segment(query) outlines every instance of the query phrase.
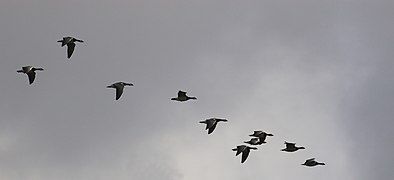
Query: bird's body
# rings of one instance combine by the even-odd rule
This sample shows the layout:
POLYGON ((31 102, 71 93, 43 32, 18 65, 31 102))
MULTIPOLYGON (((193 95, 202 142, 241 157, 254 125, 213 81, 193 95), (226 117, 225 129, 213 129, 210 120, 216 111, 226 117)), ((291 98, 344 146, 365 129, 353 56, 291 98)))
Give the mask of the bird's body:
POLYGON ((263 131, 254 131, 254 133, 248 136, 258 137, 265 136, 273 136, 273 134, 267 133, 263 131))
POLYGON ((225 119, 213 118, 209 118, 211 119, 207 119, 203 121, 198 122, 201 123, 206 124, 206 129, 208 129, 208 134, 211 134, 214 130, 215 129, 218 122, 225 122, 229 121, 225 119))
POLYGON ((36 73, 35 71, 41 71, 45 70, 42 68, 36 68, 32 66, 25 66, 23 67, 21 68, 23 69, 16 71, 19 73, 23 73, 28 75, 29 80, 29 84, 32 84, 33 83, 35 79, 36 73))
POLYGON ((293 143, 285 142, 286 148, 285 148, 280 151, 293 152, 294 152, 300 149, 305 149, 305 147, 299 147, 295 146, 295 143, 293 143))
POLYGON ((74 51, 76 45, 75 42, 81 42, 81 43, 85 41, 78 39, 77 39, 73 37, 63 37, 63 39, 56 42, 60 42, 62 43, 61 46, 62 47, 65 45, 67 45, 67 57, 70 58, 74 51))
POLYGON ((116 100, 118 100, 121 96, 123 94, 123 90, 125 86, 133 86, 133 84, 131 83, 119 82, 115 82, 117 83, 112 84, 106 87, 109 88, 115 88, 116 90, 116 100))
POLYGON ((251 145, 260 145, 267 142, 262 141, 258 138, 253 138, 248 141, 245 141, 243 142, 251 145))
POLYGON ((237 147, 231 150, 236 151, 236 156, 237 156, 242 153, 241 163, 244 163, 246 160, 249 154, 251 149, 256 150, 258 149, 255 147, 251 147, 244 145, 239 145, 241 146, 237 146, 237 147))
POLYGON ((190 97, 186 95, 186 92, 182 91, 178 91, 178 96, 174 98, 171 98, 171 100, 183 102, 188 100, 192 99, 196 100, 198 98, 194 97, 190 97))
POLYGON ((263 131, 254 131, 254 133, 248 136, 256 137, 260 139, 258 140, 262 143, 259 144, 266 143, 265 140, 267 136, 273 136, 273 134, 267 133, 263 131))
POLYGON ((306 166, 311 167, 319 165, 325 165, 325 163, 322 163, 315 161, 315 158, 310 158, 312 159, 308 159, 303 163, 305 164, 300 164, 306 166))

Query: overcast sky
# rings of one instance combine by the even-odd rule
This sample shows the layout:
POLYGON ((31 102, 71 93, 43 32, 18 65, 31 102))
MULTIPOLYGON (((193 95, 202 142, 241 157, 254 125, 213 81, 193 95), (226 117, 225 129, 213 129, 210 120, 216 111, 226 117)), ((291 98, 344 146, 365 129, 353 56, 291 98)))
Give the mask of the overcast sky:
POLYGON ((245 0, 241 1, 223 0, 83 0, 56 1, 52 0, 0 0, 0 54, 0 180, 128 180, 132 179, 155 180, 206 180, 311 179, 388 180, 394 178, 394 119, 394 45, 394 0, 329 0, 325 1, 303 0, 245 0), (253 130, 262 130, 275 134, 257 151, 252 151, 244 165, 231 149, 245 141, 253 130), (71 59, 66 59, 66 49, 56 42, 64 36, 73 36, 85 40, 85 44, 78 44, 71 59), (230 122, 219 124, 213 134, 208 135, 200 121, 212 117, 227 118, 230 122), (34 83, 29 86, 27 76, 15 71, 26 65, 41 67, 46 70, 38 73, 34 83), (104 88, 117 81, 133 82, 135 87, 126 87, 120 101, 115 101, 115 90, 104 88), (180 103, 169 100, 181 89, 199 100, 180 103), (285 140, 307 148, 294 153, 281 153, 285 140), (312 156, 327 165, 310 168, 299 165, 312 156))

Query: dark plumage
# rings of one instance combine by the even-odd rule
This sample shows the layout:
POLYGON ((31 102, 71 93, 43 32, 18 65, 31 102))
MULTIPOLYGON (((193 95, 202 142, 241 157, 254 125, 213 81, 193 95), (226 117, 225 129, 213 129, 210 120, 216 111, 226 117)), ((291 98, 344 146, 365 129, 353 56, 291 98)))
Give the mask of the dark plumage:
POLYGON ((72 55, 74 51, 76 45, 75 42, 79 42, 83 43, 85 41, 77 39, 73 37, 63 37, 63 39, 56 42, 60 42, 62 43, 61 46, 62 47, 65 45, 67 45, 67 58, 70 58, 72 55))
POLYGON ((42 68, 36 68, 32 66, 25 66, 23 67, 21 68, 23 69, 16 71, 19 73, 24 73, 28 75, 29 83, 30 84, 32 84, 33 83, 35 79, 36 73, 35 71, 41 71, 45 70, 42 68))
POLYGON ((116 83, 115 83, 109 86, 106 87, 109 88, 115 88, 116 90, 116 100, 118 100, 121 96, 123 94, 123 90, 125 86, 133 86, 133 84, 132 83, 118 82, 116 83))
POLYGON ((192 99, 196 100, 198 98, 194 97, 190 97, 186 95, 186 92, 182 91, 178 91, 178 96, 174 98, 171 98, 171 100, 178 101, 182 102, 185 101, 192 99))
POLYGON ((322 163, 315 161, 315 158, 310 158, 312 159, 308 159, 302 164, 300 164, 306 166, 311 167, 319 165, 325 165, 325 163, 322 163))
POLYGON ((243 142, 251 145, 260 145, 267 142, 262 141, 258 138, 253 138, 248 141, 245 141, 243 142))
POLYGON ((300 149, 305 149, 305 147, 299 147, 295 146, 295 143, 289 143, 285 141, 286 148, 285 148, 280 151, 293 152, 294 152, 300 149))
POLYGON ((238 156, 241 152, 242 154, 241 163, 244 163, 246 160, 249 154, 251 149, 256 150, 258 149, 255 147, 251 147, 244 145, 240 145, 235 148, 231 150, 236 151, 236 156, 238 156))
POLYGON ((248 136, 256 137, 259 138, 260 144, 265 143, 266 143, 265 141, 267 136, 273 136, 273 134, 267 133, 263 131, 254 131, 254 133, 248 136))
POLYGON ((206 125, 206 129, 208 129, 208 134, 211 134, 214 130, 215 129, 218 122, 225 122, 229 121, 225 119, 213 118, 209 118, 211 119, 207 119, 203 121, 198 122, 201 123, 207 124, 206 125))

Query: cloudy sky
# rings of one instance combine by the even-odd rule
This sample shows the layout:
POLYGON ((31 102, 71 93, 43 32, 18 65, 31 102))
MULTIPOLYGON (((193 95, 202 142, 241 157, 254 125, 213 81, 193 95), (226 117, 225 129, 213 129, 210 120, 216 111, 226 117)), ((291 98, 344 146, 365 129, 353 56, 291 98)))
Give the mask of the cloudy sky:
POLYGON ((394 125, 394 49, 394 0, 331 0, 323 1, 301 0, 246 0, 242 1, 222 0, 84 0, 55 1, 51 0, 0 0, 0 83, 0 180, 126 180, 133 179, 156 180, 214 180, 297 179, 310 180, 314 179, 385 180, 394 178, 394 133, 392 129, 394 125), (263 130, 275 134, 257 151, 253 151, 243 165, 230 149, 246 140, 253 130, 263 130), (65 36, 73 36, 85 40, 85 44, 78 44, 71 60, 66 59, 66 49, 55 42, 65 36), (27 75, 17 74, 16 70, 26 65, 42 67, 46 70, 38 73, 34 84, 28 85, 27 75), (230 122, 219 124, 213 135, 208 135, 200 121, 212 117, 227 118, 230 122), (127 88, 119 101, 115 101, 115 91, 104 87, 116 81, 132 82, 136 86, 127 88), (305 146, 305 150, 294 153, 279 152, 285 140, 305 146), (181 103, 169 101, 181 89, 199 100, 181 103), (310 168, 301 166, 304 160, 313 157, 327 165, 310 168))

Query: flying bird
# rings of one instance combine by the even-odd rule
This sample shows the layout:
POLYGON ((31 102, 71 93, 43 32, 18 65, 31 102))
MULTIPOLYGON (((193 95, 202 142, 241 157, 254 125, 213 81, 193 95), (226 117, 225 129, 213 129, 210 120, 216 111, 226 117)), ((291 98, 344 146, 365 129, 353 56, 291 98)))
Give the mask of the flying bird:
POLYGON ((211 134, 214 130, 215 129, 218 122, 225 122, 229 121, 225 119, 213 118, 209 118, 211 119, 207 119, 203 121, 198 122, 201 123, 206 124, 206 131, 208 128, 208 134, 211 134))
POLYGON ((312 159, 308 159, 302 164, 300 164, 306 166, 311 167, 319 165, 325 165, 325 163, 322 163, 315 161, 315 158, 310 158, 312 159))
POLYGON ((266 143, 265 140, 267 136, 273 136, 273 134, 267 133, 263 131, 254 131, 254 133, 248 136, 256 137, 259 138, 260 144, 265 143, 266 143))
POLYGON ((28 75, 29 83, 30 84, 32 84, 33 83, 35 79, 36 73, 35 71, 42 71, 45 69, 41 68, 36 68, 32 66, 23 66, 21 70, 17 70, 18 73, 24 73, 28 75))
POLYGON ((77 39, 73 37, 63 37, 63 39, 62 40, 58 40, 57 42, 61 42, 62 43, 61 46, 62 47, 65 45, 67 45, 67 58, 70 58, 74 51, 75 46, 76 46, 75 42, 79 42, 82 43, 85 41, 78 39, 77 39))
POLYGON ((118 100, 121 96, 123 92, 124 87, 127 86, 133 86, 133 84, 131 83, 119 82, 117 82, 109 86, 106 87, 109 88, 115 88, 116 90, 116 100, 118 100))
POLYGON ((178 90, 178 96, 175 98, 171 98, 171 100, 178 101, 182 102, 185 101, 192 99, 196 100, 198 98, 194 97, 190 97, 186 95, 186 92, 180 90, 179 92, 178 90))
POLYGON ((295 143, 289 143, 285 141, 286 148, 285 148, 280 151, 293 152, 294 152, 300 149, 305 149, 305 147, 299 147, 295 146, 295 143))
POLYGON ((240 145, 235 148, 231 150, 236 151, 236 156, 237 156, 242 153, 241 163, 244 163, 246 160, 249 154, 251 149, 256 150, 258 149, 255 147, 251 147, 244 145, 240 145))
POLYGON ((273 136, 273 134, 267 133, 263 131, 254 131, 254 133, 248 136, 258 137, 263 136, 273 136))
POLYGON ((253 138, 248 141, 245 141, 243 142, 251 145, 260 145, 267 142, 262 141, 261 142, 259 138, 258 138, 253 138))

